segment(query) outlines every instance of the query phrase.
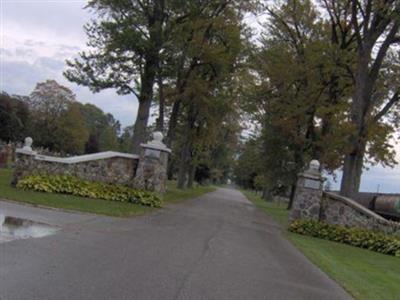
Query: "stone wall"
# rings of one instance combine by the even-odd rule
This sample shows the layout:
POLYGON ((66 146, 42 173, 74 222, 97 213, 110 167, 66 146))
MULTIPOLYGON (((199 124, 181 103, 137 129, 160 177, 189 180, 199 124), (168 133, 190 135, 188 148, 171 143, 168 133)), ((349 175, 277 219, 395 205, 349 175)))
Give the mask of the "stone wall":
POLYGON ((171 151, 162 143, 163 135, 159 132, 153 132, 153 140, 145 144, 141 144, 142 151, 140 156, 131 154, 110 151, 78 156, 68 157, 64 158, 37 154, 31 147, 33 140, 29 137, 25 139, 25 143, 24 147, 16 150, 16 159, 13 177, 12 184, 16 185, 20 179, 29 175, 37 174, 54 175, 69 175, 92 181, 126 185, 136 188, 160 193, 164 193, 166 189, 168 158, 171 151))
POLYGON ((296 187, 296 191, 291 211, 289 215, 290 221, 301 219, 310 219, 325 222, 329 224, 342 226, 363 228, 389 234, 400 235, 400 223, 387 220, 365 207, 359 204, 353 200, 336 194, 322 191, 322 184, 323 180, 319 170, 319 163, 313 160, 310 164, 310 168, 303 173, 299 174, 299 178, 296 187))
POLYGON ((324 192, 321 202, 321 211, 319 220, 331 224, 349 227, 358 227, 390 234, 400 235, 400 223, 387 220, 370 210, 359 204, 353 200, 333 193, 324 192))
POLYGON ((93 155, 89 155, 77 156, 72 158, 59 158, 19 152, 17 154, 17 160, 15 164, 14 174, 12 183, 16 184, 18 180, 26 176, 34 174, 72 175, 86 180, 127 185, 132 185, 135 176, 138 163, 138 156, 114 152, 104 152, 93 155))

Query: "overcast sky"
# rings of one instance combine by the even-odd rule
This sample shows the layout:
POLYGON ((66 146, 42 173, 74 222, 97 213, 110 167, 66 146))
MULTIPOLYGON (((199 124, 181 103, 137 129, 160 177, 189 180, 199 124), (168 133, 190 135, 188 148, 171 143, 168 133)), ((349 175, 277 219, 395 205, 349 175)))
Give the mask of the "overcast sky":
MULTIPOLYGON (((75 57, 80 50, 85 49, 86 38, 82 27, 91 17, 88 11, 83 9, 86 0, 0 0, 0 89, 12 94, 27 95, 34 89, 36 83, 49 79, 54 79, 73 90, 79 101, 93 103, 105 111, 111 113, 125 126, 132 124, 136 117, 138 103, 134 96, 119 96, 112 90, 107 90, 93 95, 87 88, 81 87, 67 81, 62 75, 65 65, 65 59, 75 57)), ((361 190, 375 192, 380 184, 380 191, 391 192, 400 192, 400 166, 393 169, 376 166, 365 172, 362 179, 361 190)))
POLYGON ((133 123, 136 117, 137 102, 134 96, 119 96, 112 90, 108 90, 94 94, 84 87, 80 87, 67 81, 61 74, 65 67, 65 59, 75 57, 79 51, 84 49, 86 38, 82 27, 90 18, 89 11, 82 9, 87 1, 73 0, 0 0, 1 4, 1 83, 1 89, 9 93, 27 95, 34 89, 36 83, 48 79, 54 79, 73 90, 80 102, 90 102, 111 113, 125 126, 133 123))

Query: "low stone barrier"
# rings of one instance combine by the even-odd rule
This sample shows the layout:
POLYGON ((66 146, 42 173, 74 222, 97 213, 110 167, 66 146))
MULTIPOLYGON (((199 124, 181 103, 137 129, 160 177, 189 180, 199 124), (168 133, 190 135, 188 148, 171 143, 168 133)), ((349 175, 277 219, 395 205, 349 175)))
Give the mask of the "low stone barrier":
POLYGON ((368 209, 351 199, 332 193, 324 192, 322 197, 321 214, 320 220, 330 224, 340 225, 350 227, 357 227, 382 232, 388 234, 400 235, 400 223, 387 220, 374 212, 368 209))
POLYGON ((142 149, 140 156, 139 155, 116 152, 111 151, 85 155, 61 158, 51 156, 41 155, 32 150, 31 146, 33 142, 31 138, 26 138, 24 148, 16 150, 16 159, 12 182, 15 186, 18 181, 24 177, 35 174, 48 175, 69 175, 78 177, 87 180, 115 184, 119 184, 131 186, 137 188, 161 193, 165 192, 165 185, 168 160, 168 155, 170 151, 162 142, 162 133, 154 132, 152 141, 141 145, 142 149))
POLYGON ((289 216, 291 222, 298 219, 312 219, 328 223, 328 224, 362 228, 377 231, 387 234, 400 235, 400 223, 387 220, 370 210, 361 205, 352 199, 328 192, 324 192, 322 189, 323 178, 319 170, 319 162, 314 160, 310 164, 309 169, 298 175, 298 181, 296 187, 296 191, 292 207, 289 216))
POLYGON ((99 182, 131 185, 135 176, 139 158, 137 155, 131 155, 123 153, 113 152, 103 152, 90 155, 85 155, 68 158, 62 158, 39 155, 32 153, 23 152, 17 150, 17 156, 12 183, 15 184, 22 178, 34 174, 38 174, 69 175, 92 181, 99 181, 99 182))

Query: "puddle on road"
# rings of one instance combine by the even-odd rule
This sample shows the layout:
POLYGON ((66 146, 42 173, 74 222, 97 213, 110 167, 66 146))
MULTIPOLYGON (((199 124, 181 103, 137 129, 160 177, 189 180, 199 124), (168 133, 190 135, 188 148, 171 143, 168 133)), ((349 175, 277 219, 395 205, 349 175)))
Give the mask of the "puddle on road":
POLYGON ((0 243, 7 242, 20 239, 38 238, 53 234, 57 231, 57 229, 48 225, 40 223, 25 219, 7 216, 0 214, 0 243))

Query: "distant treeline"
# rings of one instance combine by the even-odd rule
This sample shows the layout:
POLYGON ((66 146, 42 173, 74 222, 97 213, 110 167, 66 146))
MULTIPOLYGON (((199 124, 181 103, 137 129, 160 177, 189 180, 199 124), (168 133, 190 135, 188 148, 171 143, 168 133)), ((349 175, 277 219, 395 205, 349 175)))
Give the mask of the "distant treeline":
POLYGON ((38 83, 33 92, 28 96, 9 95, 5 92, 0 92, 0 140, 8 142, 18 142, 29 136, 33 138, 35 147, 41 147, 46 148, 50 151, 59 152, 67 154, 80 154, 111 150, 129 152, 131 149, 133 130, 131 126, 121 129, 121 125, 112 114, 103 112, 100 108, 92 104, 84 104, 77 101, 72 91, 52 80, 47 80, 46 82, 38 83))

